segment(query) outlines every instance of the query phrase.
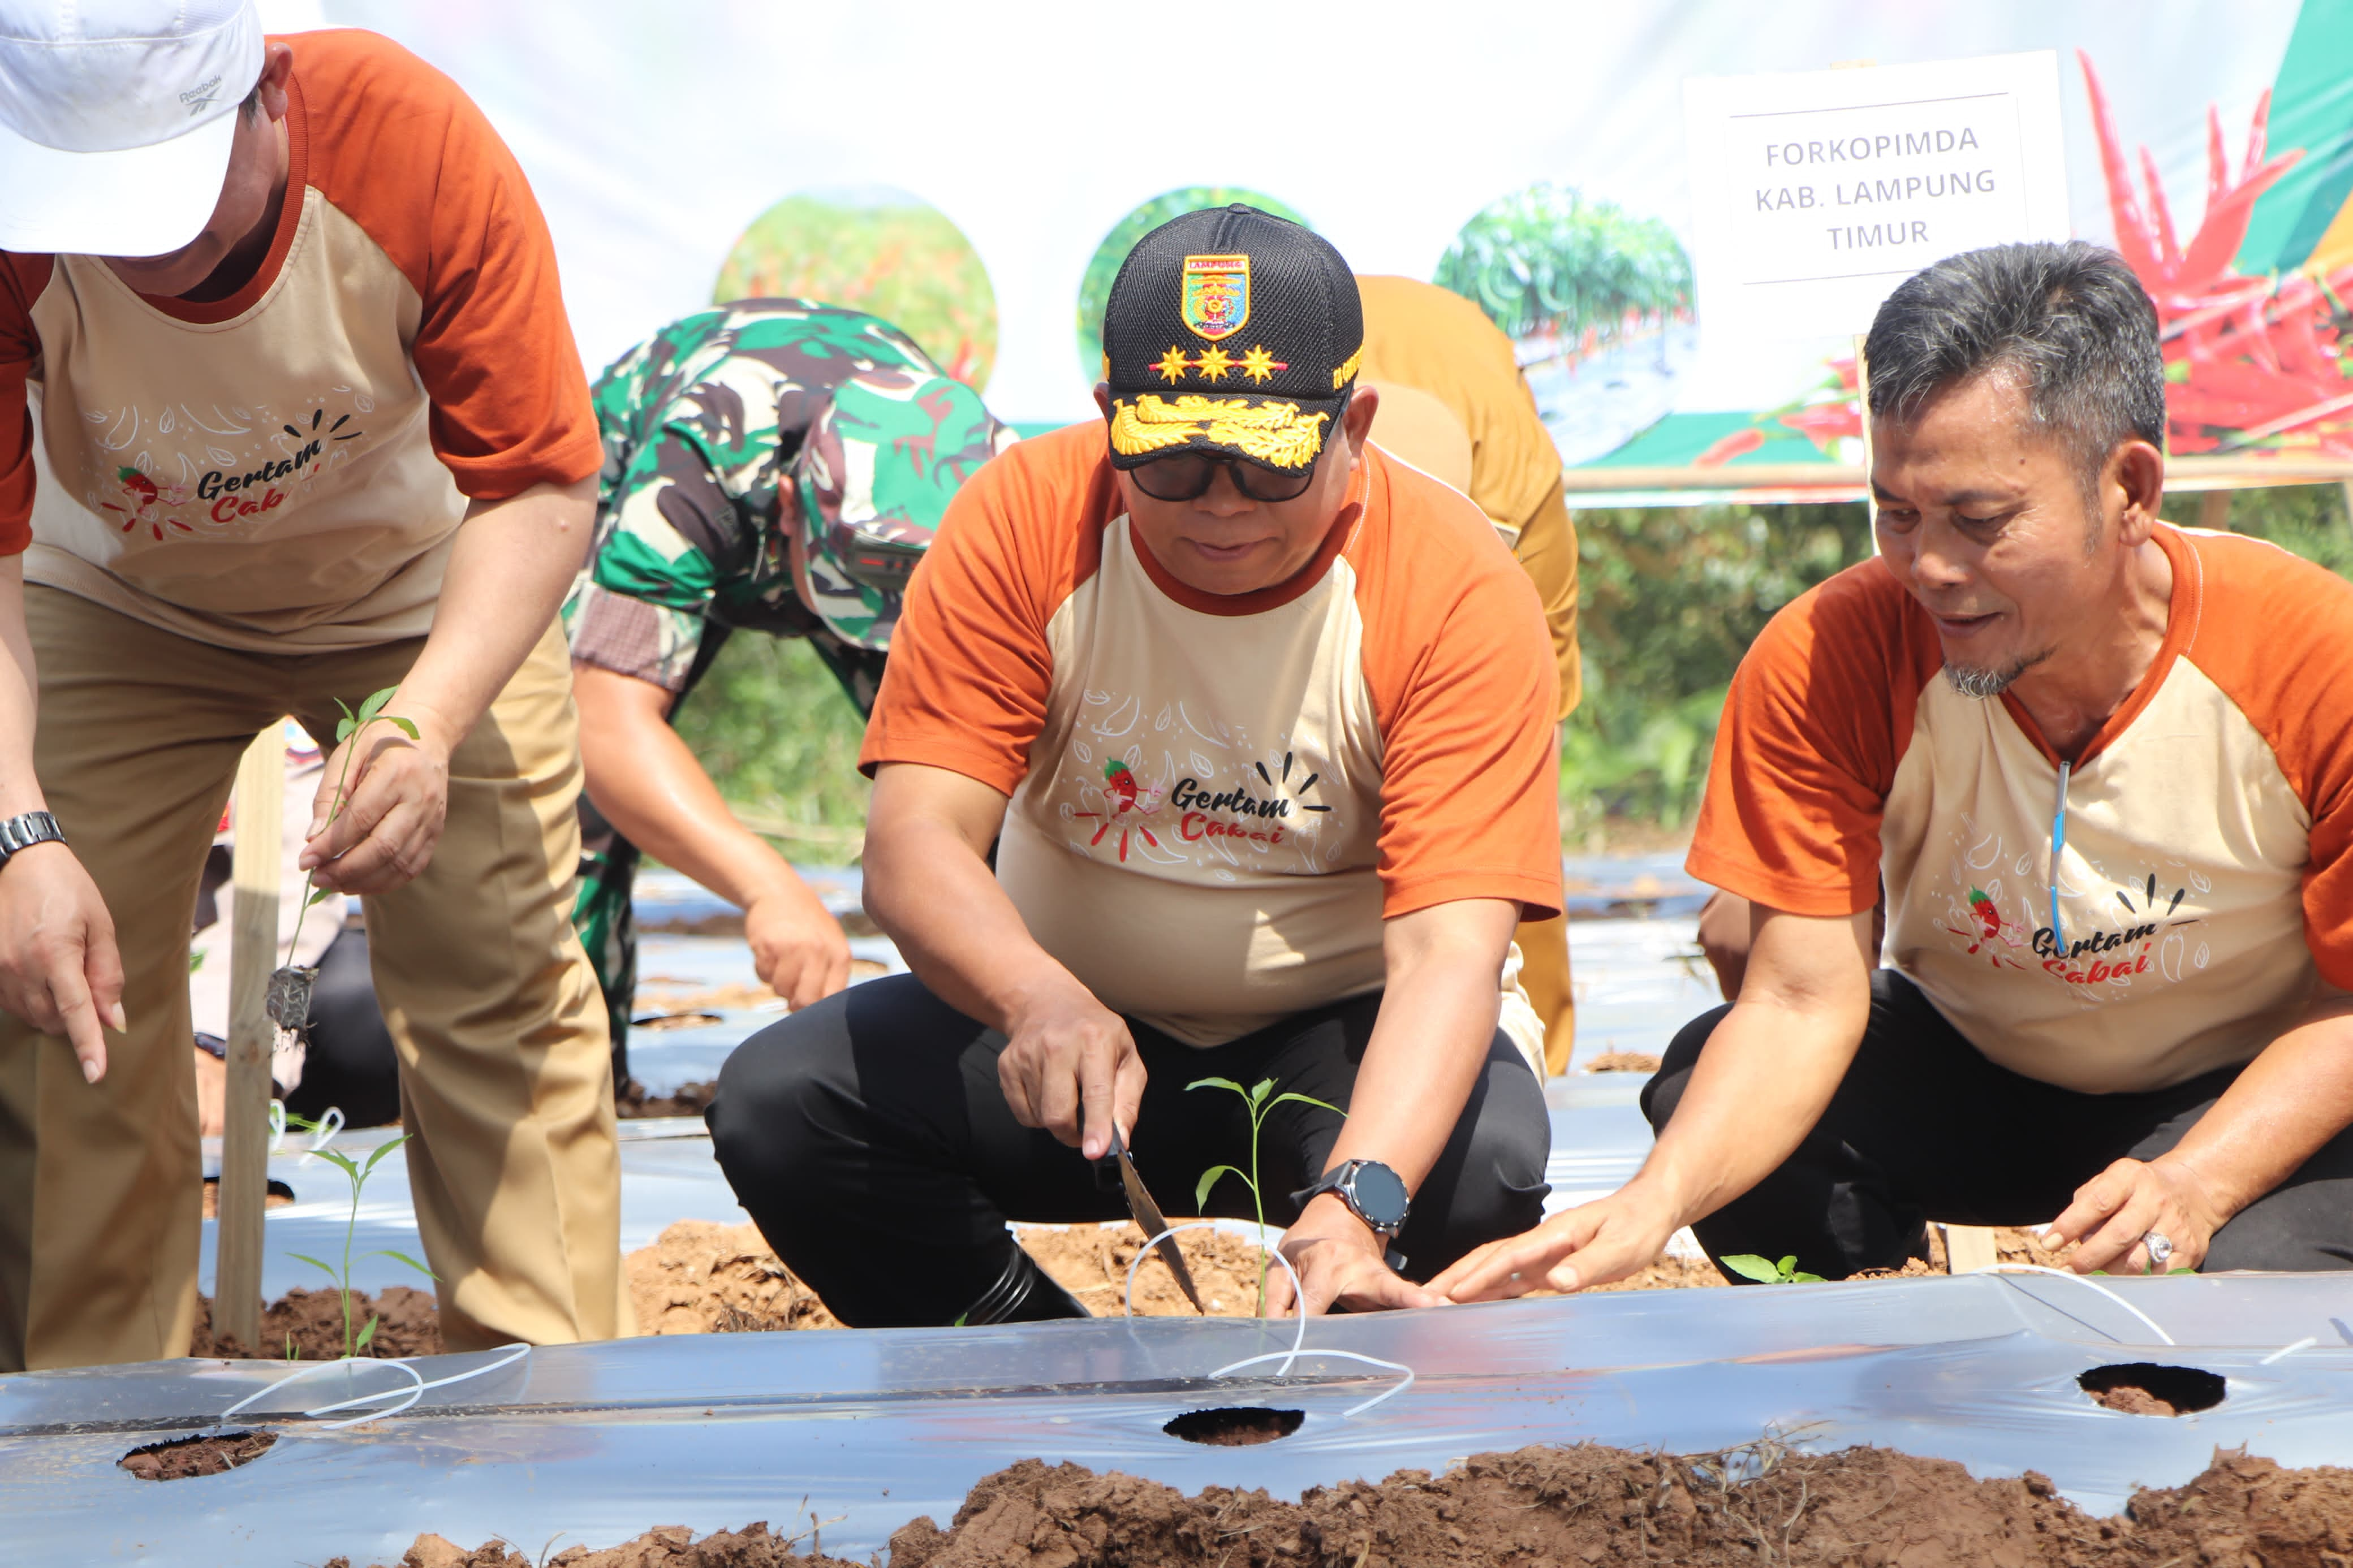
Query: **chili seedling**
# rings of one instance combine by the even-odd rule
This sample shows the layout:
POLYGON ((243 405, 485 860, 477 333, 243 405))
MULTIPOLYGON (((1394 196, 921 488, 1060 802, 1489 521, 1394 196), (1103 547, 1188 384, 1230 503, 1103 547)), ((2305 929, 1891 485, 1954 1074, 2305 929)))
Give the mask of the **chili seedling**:
POLYGON ((1823 1283, 1823 1276, 1798 1270, 1796 1255, 1786 1256, 1776 1263, 1757 1255, 1730 1255, 1717 1259, 1721 1267, 1752 1281, 1764 1284, 1823 1283))
MULTIPOLYGON (((332 1280, 341 1296, 345 1334, 345 1359, 354 1357, 369 1344, 380 1322, 380 1314, 371 1313, 364 1327, 354 1335, 352 1321, 353 1293, 351 1285, 352 1246, 364 1189, 369 1174, 385 1157, 406 1142, 411 1135, 404 1133, 375 1147, 363 1164, 338 1150, 322 1147, 311 1152, 343 1172, 351 1186, 351 1205, 341 1270, 318 1258, 296 1252, 288 1255, 321 1269, 332 1280)), ((438 1277, 423 1263, 396 1249, 379 1249, 361 1256, 384 1256, 407 1266, 438 1283, 438 1277)), ((289 1123, 304 1131, 317 1131, 321 1124, 289 1112, 289 1123)))
POLYGON ((1273 1079, 1263 1079, 1247 1089, 1232 1079, 1212 1077, 1188 1083, 1187 1091, 1207 1088, 1220 1088, 1233 1092, 1244 1100, 1251 1120, 1250 1152, 1250 1168, 1247 1174, 1233 1165, 1217 1164, 1203 1173, 1196 1186, 1196 1209, 1200 1212, 1211 1189, 1228 1173, 1243 1181, 1250 1193, 1259 1230, 1260 1274, 1256 1316, 1264 1317, 1270 1258, 1264 1238, 1265 1227, 1263 1199, 1259 1178, 1259 1151, 1263 1121, 1275 1106, 1289 1100, 1317 1107, 1345 1117, 1345 1110, 1307 1095, 1289 1091, 1269 1098, 1275 1086, 1273 1079))
MULTIPOLYGON (((306 879, 306 891, 288 948, 290 962, 271 973, 267 990, 266 1013, 282 1037, 302 1037, 306 1032, 311 991, 318 970, 291 963, 309 909, 332 896, 332 890, 319 887, 315 868, 306 879)), ((342 716, 335 733, 338 746, 355 738, 373 723, 391 724, 413 741, 420 738, 417 725, 408 719, 381 711, 398 688, 390 686, 368 696, 355 711, 339 699, 334 700, 342 716)), ((330 827, 339 818, 347 803, 346 788, 360 748, 354 746, 346 750, 326 821, 330 827)))

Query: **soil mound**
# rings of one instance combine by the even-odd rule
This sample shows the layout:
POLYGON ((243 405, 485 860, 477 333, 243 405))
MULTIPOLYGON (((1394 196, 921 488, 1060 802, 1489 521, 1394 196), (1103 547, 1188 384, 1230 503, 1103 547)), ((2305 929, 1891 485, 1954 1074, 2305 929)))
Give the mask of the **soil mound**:
MULTIPOLYGON (((1128 1268, 1147 1237, 1134 1224, 1017 1227, 1018 1241, 1048 1273, 1099 1317, 1121 1316, 1128 1268)), ((1189 1231, 1175 1237, 1209 1315, 1246 1317, 1255 1315, 1261 1268, 1258 1247, 1245 1237, 1223 1231, 1189 1231)), ((1135 1271, 1133 1310, 1139 1316, 1198 1316, 1164 1262, 1154 1257, 1135 1271)), ((1279 1274, 1281 1264, 1268 1265, 1279 1274)))
MULTIPOLYGON (((982 1479, 945 1530, 921 1517, 892 1536, 889 1568, 1565 1568, 1614 1562, 1672 1563, 1704 1568, 1883 1564, 1915 1568, 2155 1568, 2155 1564, 2329 1564, 2353 1554, 2353 1469, 2284 1470, 2270 1460, 2224 1451, 2188 1487, 2137 1494, 2121 1517, 2094 1520, 2058 1497, 2042 1476, 1974 1480, 1960 1465, 1870 1447, 1803 1457, 1768 1440, 1716 1455, 1683 1458, 1583 1445, 1478 1456, 1440 1476, 1403 1469, 1383 1481, 1312 1489, 1295 1505, 1261 1491, 1209 1487, 1195 1497, 1131 1476, 1027 1460, 982 1479)), ((840 1560, 794 1554, 797 1542, 756 1524, 693 1541, 691 1531, 667 1526, 601 1552, 575 1546, 547 1560, 570 1568, 833 1568, 840 1560)), ((419 1536, 400 1568, 531 1568, 533 1558, 499 1541, 468 1552, 438 1536, 419 1536)))
MULTIPOLYGON (((342 1294, 334 1289, 295 1289, 264 1309, 259 1347, 242 1347, 233 1337, 214 1331, 210 1300, 199 1296, 195 1330, 189 1355, 206 1358, 283 1360, 290 1337, 294 1360, 332 1362, 344 1354, 345 1325, 342 1294)), ((378 1295, 353 1292, 350 1324, 353 1335, 363 1331, 371 1314, 381 1318, 373 1338, 357 1352, 364 1358, 391 1359, 443 1353, 435 1300, 429 1292, 392 1285, 378 1295)))
POLYGON ((274 1446, 276 1435, 266 1431, 248 1431, 185 1438, 145 1446, 125 1455, 117 1464, 136 1478, 152 1480, 168 1480, 218 1474, 249 1462, 274 1446))
MULTIPOLYGON (((716 1531, 696 1542, 690 1529, 660 1526, 617 1546, 597 1551, 575 1545, 550 1556, 527 1553, 502 1541, 492 1541, 470 1552, 438 1535, 420 1535, 402 1558, 398 1568, 872 1568, 823 1554, 814 1547, 805 1555, 794 1548, 802 1536, 778 1537, 763 1522, 755 1522, 738 1531, 716 1531)), ((330 1558, 325 1568, 352 1568, 348 1557, 330 1558)))
POLYGON ((670 1095, 652 1096, 639 1080, 633 1078, 627 1079, 616 1095, 616 1113, 618 1120, 702 1116, 715 1096, 716 1084, 711 1081, 691 1081, 682 1084, 670 1095))
POLYGON ((651 1246, 628 1255, 625 1261, 640 1334, 669 1334, 842 1327, 812 1291, 778 1261, 754 1226, 684 1219, 669 1226, 651 1246))

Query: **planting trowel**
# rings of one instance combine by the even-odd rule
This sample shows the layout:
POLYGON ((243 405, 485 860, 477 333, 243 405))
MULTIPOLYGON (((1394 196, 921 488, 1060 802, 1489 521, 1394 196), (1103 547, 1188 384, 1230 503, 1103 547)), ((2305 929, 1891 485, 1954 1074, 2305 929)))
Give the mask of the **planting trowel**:
MULTIPOLYGON (((1124 1194, 1132 1216, 1148 1239, 1168 1228, 1165 1217, 1141 1180, 1115 1122, 1113 1129, 1112 1152, 1117 1162, 1124 1194)), ((1180 1290, 1199 1313, 1207 1314, 1191 1275, 1173 1236, 1163 1236, 1154 1247, 1168 1267, 1180 1290)))

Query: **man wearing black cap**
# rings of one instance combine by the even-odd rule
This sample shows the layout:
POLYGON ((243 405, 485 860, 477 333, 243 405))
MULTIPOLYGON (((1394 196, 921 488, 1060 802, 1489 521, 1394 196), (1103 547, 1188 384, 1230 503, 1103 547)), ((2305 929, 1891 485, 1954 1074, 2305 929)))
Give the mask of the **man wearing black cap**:
POLYGON ((1559 908, 1553 727, 1556 679, 1538 597, 1475 505, 1366 442, 1378 397, 1355 384, 1364 341, 1356 282, 1329 244, 1298 226, 1242 206, 1189 213, 1145 237, 1124 265, 1106 308, 1103 419, 1014 447, 960 490, 909 591, 861 762, 877 778, 865 859, 867 908, 906 953, 914 973, 850 988, 753 1037, 727 1063, 710 1118, 722 1166, 771 1244, 846 1322, 864 1326, 1087 1316, 1013 1244, 1004 1222, 1114 1219, 1124 1204, 1103 1161, 1124 1135, 1148 1187, 1227 1215, 1251 1213, 1250 1194, 1215 1166, 1252 1168, 1304 1285, 1304 1310, 1434 1303, 1412 1282, 1540 1213, 1549 1128, 1531 1067, 1496 1026, 1514 923, 1559 908), (1256 1146, 1245 1100, 1202 1079, 1273 1087, 1256 1146))

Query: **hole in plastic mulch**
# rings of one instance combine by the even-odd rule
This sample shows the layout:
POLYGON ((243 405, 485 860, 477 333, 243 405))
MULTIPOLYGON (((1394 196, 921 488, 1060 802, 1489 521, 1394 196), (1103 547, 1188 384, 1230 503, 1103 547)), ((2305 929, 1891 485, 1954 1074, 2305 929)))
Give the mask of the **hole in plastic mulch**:
POLYGON ((2076 1382, 2100 1405, 2126 1414, 2173 1416, 2212 1408, 2223 1402, 2227 1390, 2226 1380, 2219 1374, 2195 1368, 2143 1363, 2101 1366, 2082 1373, 2076 1382))
POLYGON ((1226 1447, 1250 1446, 1274 1441, 1296 1433, 1304 1421, 1304 1411, 1250 1406, 1211 1408, 1185 1412, 1166 1423, 1162 1429, 1166 1434, 1192 1443, 1226 1447))
POLYGON ((168 1480, 219 1474, 250 1462, 269 1449, 278 1438, 273 1432, 243 1429, 165 1441, 133 1448, 118 1461, 119 1467, 145 1480, 168 1480))

